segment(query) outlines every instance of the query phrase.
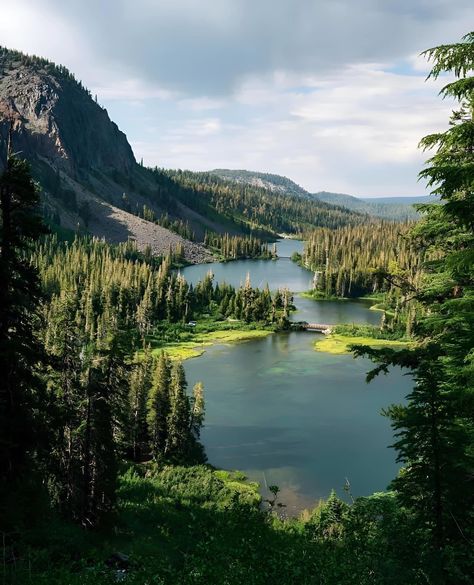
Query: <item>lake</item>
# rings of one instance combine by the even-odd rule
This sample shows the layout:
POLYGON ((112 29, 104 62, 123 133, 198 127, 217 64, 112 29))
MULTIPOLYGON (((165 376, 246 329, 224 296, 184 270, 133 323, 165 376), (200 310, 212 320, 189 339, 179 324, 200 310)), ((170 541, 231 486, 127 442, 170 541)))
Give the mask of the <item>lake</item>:
MULTIPOLYGON (((315 352, 312 345, 319 334, 305 332, 276 333, 266 338, 232 345, 210 347, 201 357, 183 362, 189 385, 201 380, 205 385, 206 417, 202 440, 210 463, 221 468, 242 470, 249 478, 260 483, 264 492, 267 485, 278 485, 288 514, 292 515, 326 497, 333 488, 341 495, 347 477, 353 496, 365 495, 385 489, 397 472, 394 450, 387 448, 394 440, 388 420, 380 415, 380 410, 393 402, 400 402, 410 389, 410 381, 399 369, 366 385, 365 375, 372 365, 368 360, 315 352)), ((248 260, 187 267, 181 271, 189 282, 196 283, 212 268, 216 281, 239 286, 249 272, 253 286, 263 287, 267 282, 272 290, 284 285, 296 293, 309 289, 313 274, 284 258, 274 261, 258 261, 248 260)), ((316 301, 296 296, 293 319, 333 324, 346 322, 378 324, 381 313, 369 310, 369 303, 316 301)), ((279 254, 286 256, 301 248, 301 242, 286 240, 278 243, 279 254)))

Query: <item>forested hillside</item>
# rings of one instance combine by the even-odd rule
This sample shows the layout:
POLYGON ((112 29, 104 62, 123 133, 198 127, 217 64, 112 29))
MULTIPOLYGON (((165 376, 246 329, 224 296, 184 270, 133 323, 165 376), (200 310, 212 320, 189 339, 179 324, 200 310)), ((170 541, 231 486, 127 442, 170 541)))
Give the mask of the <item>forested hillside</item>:
POLYGON ((421 216, 416 210, 415 205, 435 202, 438 198, 434 196, 406 197, 385 197, 363 198, 356 197, 349 195, 322 191, 313 194, 315 198, 330 204, 342 206, 348 209, 373 216, 391 220, 400 221, 413 220, 417 219, 421 216))
MULTIPOLYGON (((425 309, 414 298, 413 293, 423 281, 426 260, 437 257, 434 253, 423 250, 410 235, 415 226, 414 222, 401 223, 386 221, 372 224, 328 230, 323 228, 318 229, 310 234, 302 255, 294 259, 314 271, 313 290, 309 293, 314 299, 349 298, 367 297, 379 302, 373 307, 384 311, 381 326, 381 334, 388 334, 409 337, 418 319, 425 313, 425 309), (410 283, 407 291, 401 286, 401 282, 410 283)), ((339 326, 337 331, 342 332, 345 327, 339 326)))
POLYGON ((437 200, 436 196, 406 197, 384 197, 364 198, 343 194, 322 191, 311 193, 286 177, 279 175, 241 170, 217 169, 209 172, 232 183, 240 184, 263 188, 273 193, 297 196, 304 199, 321 201, 328 204, 338 206, 362 214, 397 221, 402 221, 418 219, 420 215, 412 205, 422 203, 428 203, 437 200))
POLYGON ((251 185, 244 183, 233 183, 209 173, 197 173, 189 171, 168 171, 156 169, 155 173, 159 181, 164 181, 163 176, 169 180, 168 188, 177 192, 179 198, 189 206, 197 210, 207 205, 221 215, 230 217, 244 225, 252 226, 254 230, 269 230, 294 234, 299 233, 313 226, 333 227, 358 224, 366 220, 365 216, 321 202, 307 200, 295 195, 270 191, 264 187, 251 185))
POLYGON ((37 213, 38 193, 27 164, 10 153, 0 184, 2 220, 0 265, 3 282, 0 314, 3 382, 0 395, 2 440, 1 461, 1 523, 9 532, 26 520, 29 511, 7 507, 18 494, 9 491, 26 471, 39 475, 52 505, 64 516, 88 528, 98 527, 115 504, 120 460, 183 463, 199 463, 206 459, 198 441, 204 414, 203 386, 197 383, 191 396, 187 395, 184 371, 179 363, 172 364, 166 354, 158 351, 164 340, 184 334, 192 339, 193 331, 186 328, 188 321, 206 313, 224 323, 227 317, 271 327, 284 327, 289 313, 290 295, 251 288, 248 281, 238 289, 213 283, 211 274, 193 288, 171 267, 181 261, 182 249, 159 258, 148 250, 142 253, 132 241, 114 247, 103 241, 78 236, 72 241, 59 241, 56 236, 39 237, 45 230, 37 213), (8 400, 14 392, 16 401, 8 400))
POLYGON ((295 195, 305 198, 309 198, 310 194, 304 189, 289 178, 279 175, 269 173, 257 172, 245 170, 215 169, 209 173, 229 181, 242 184, 246 184, 257 187, 261 187, 273 192, 284 194, 295 195))

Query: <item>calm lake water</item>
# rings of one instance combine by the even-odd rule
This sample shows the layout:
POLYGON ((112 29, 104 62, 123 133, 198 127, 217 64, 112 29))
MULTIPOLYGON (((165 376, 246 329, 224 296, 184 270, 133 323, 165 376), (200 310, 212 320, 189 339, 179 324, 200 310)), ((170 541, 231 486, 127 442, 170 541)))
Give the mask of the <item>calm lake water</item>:
MULTIPOLYGON (((391 402, 400 402, 410 389, 410 380, 397 370, 366 385, 365 375, 372 365, 367 360, 345 355, 339 356, 315 352, 312 346, 318 334, 302 332, 274 334, 266 338, 232 345, 211 347, 201 357, 183 362, 190 387, 200 379, 205 385, 206 419, 202 437, 210 463, 221 468, 243 470, 250 479, 258 481, 265 492, 265 486, 276 484, 281 488, 281 501, 287 505, 287 513, 293 514, 327 496, 333 487, 342 497, 345 478, 349 479, 354 497, 385 489, 397 471, 394 451, 388 448, 393 439, 389 423, 379 412, 391 402)), ((244 261, 187 267, 182 272, 188 281, 196 283, 211 267, 216 280, 238 286, 250 272, 252 285, 261 287, 268 283, 272 290, 284 285, 296 293, 309 289, 313 274, 284 258, 274 261, 244 261)), ((377 324, 380 320, 380 313, 368 310, 369 304, 357 302, 319 302, 295 296, 296 312, 292 319, 329 323, 352 322, 377 324)), ((301 249, 302 243, 286 240, 278 244, 279 254, 290 256, 294 249, 301 249)))

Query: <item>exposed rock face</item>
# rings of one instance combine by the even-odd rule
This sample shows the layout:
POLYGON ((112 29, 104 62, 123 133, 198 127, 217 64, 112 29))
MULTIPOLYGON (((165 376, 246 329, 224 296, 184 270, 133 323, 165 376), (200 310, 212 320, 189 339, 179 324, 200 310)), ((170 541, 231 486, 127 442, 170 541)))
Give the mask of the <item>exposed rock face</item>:
POLYGON ((88 91, 63 67, 58 67, 43 59, 29 57, 0 47, 0 170, 5 160, 7 139, 11 125, 13 129, 13 149, 29 160, 45 192, 45 199, 53 215, 66 227, 73 228, 80 224, 92 233, 114 242, 123 241, 129 238, 136 240, 140 248, 150 245, 155 253, 162 254, 182 243, 187 261, 198 262, 209 260, 211 256, 202 245, 190 242, 162 227, 133 215, 129 210, 141 211, 145 203, 158 216, 164 210, 155 196, 156 185, 143 168, 138 165, 126 137, 110 119, 106 110, 96 103, 88 91), (128 210, 120 209, 126 192, 128 210), (88 210, 87 222, 81 212, 85 204, 88 210))
POLYGON ((283 194, 295 195, 304 198, 310 198, 311 196, 307 191, 290 179, 284 176, 268 173, 258 172, 243 170, 219 169, 215 169, 209 172, 223 179, 237 183, 247 184, 256 187, 265 189, 268 191, 283 194))
POLYGON ((192 263, 212 262, 212 257, 202 245, 191 242, 172 232, 160 226, 135 216, 115 207, 102 203, 110 209, 108 214, 96 214, 100 218, 101 226, 94 225, 95 228, 108 233, 108 240, 112 242, 119 242, 129 239, 134 239, 141 250, 149 246, 154 255, 163 255, 177 248, 180 244, 184 248, 186 259, 192 263))
MULTIPOLYGON (((101 171, 118 170, 125 175, 129 175, 136 163, 132 150, 125 136, 109 118, 107 111, 99 106, 82 86, 64 69, 34 61, 15 59, 10 52, 0 51, 0 113, 5 120, 9 115, 14 119, 15 141, 15 150, 20 150, 30 158, 40 155, 47 158, 58 167, 76 177, 81 173, 96 169, 101 171)), ((1 133, 5 135, 6 122, 1 133)))

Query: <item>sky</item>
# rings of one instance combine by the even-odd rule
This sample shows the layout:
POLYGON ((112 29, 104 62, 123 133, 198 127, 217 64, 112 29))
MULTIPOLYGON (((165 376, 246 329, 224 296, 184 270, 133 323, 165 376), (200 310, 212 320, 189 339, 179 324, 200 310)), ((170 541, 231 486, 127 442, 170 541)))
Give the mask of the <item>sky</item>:
POLYGON ((425 81, 430 66, 419 52, 438 44, 456 42, 474 27, 474 2, 470 0, 0 0, 0 45, 38 55, 67 66, 89 88, 128 137, 137 159, 150 166, 199 170, 218 168, 245 169, 286 175, 311 192, 324 190, 361 196, 402 196, 426 194, 425 185, 416 179, 427 155, 416 148, 422 135, 446 129, 453 104, 437 97, 443 80, 425 81))

